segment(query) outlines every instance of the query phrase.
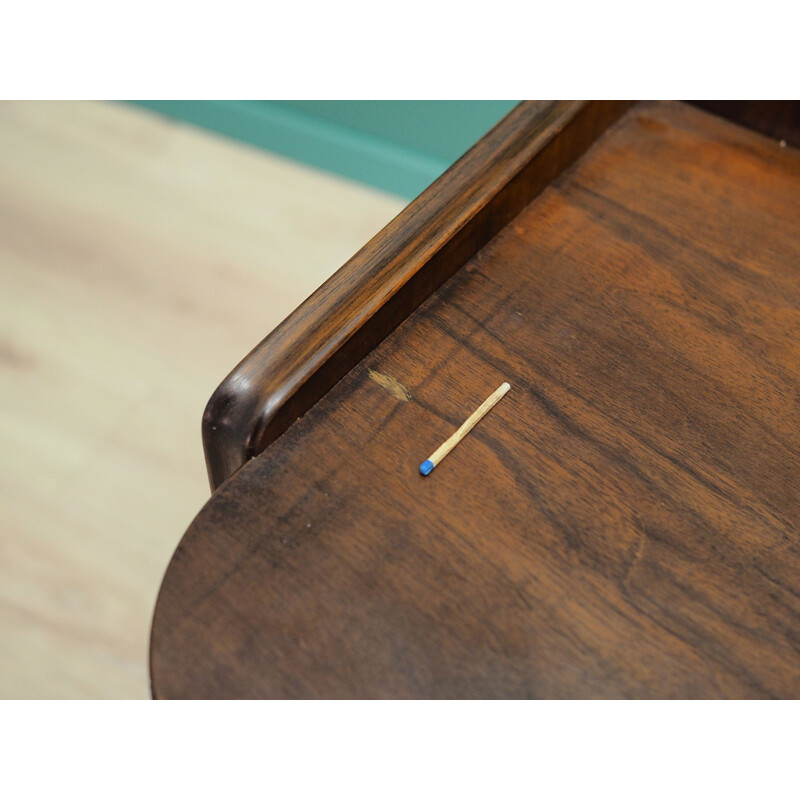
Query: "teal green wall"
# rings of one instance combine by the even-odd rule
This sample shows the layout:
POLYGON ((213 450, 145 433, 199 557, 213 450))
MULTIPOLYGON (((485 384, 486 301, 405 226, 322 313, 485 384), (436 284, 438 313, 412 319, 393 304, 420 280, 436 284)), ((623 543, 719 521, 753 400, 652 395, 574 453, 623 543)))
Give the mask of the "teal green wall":
POLYGON ((517 101, 136 101, 139 105, 157 112, 356 180, 406 198, 413 198, 437 177, 515 105, 517 101))

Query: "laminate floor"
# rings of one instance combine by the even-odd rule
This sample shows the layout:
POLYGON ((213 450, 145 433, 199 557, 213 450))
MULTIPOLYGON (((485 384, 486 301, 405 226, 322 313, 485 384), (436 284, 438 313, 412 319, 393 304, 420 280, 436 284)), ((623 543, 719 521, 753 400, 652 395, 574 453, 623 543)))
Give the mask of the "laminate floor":
POLYGON ((209 495, 199 434, 203 406, 218 382, 246 352, 401 209, 405 201, 124 105, 97 103, 0 103, 0 698, 148 698, 147 656, 150 619, 160 580, 180 536, 209 495))

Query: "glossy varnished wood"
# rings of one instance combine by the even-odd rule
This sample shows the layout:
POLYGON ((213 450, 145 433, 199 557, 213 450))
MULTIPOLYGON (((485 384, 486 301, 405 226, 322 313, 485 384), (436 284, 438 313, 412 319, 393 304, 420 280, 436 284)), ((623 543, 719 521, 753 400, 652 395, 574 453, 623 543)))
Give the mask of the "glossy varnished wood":
POLYGON ((151 654, 154 694, 159 697, 800 697, 800 428, 797 423, 800 378, 800 157, 796 151, 686 105, 636 106, 575 165, 537 198, 286 432, 218 491, 188 530, 167 572, 155 613, 151 654), (419 477, 418 465, 490 391, 506 379, 513 389, 428 478, 419 477))
POLYGON ((629 103, 613 101, 539 101, 520 104, 271 333, 225 379, 209 401, 203 419, 203 437, 210 483, 213 490, 274 440, 476 252, 581 153, 625 110, 629 103))

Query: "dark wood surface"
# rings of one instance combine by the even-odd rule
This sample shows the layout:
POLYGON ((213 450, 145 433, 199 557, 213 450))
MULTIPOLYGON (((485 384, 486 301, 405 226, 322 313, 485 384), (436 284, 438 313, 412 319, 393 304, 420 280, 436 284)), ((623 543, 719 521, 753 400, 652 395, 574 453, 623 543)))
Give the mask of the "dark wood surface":
POLYGON ((796 147, 800 147, 800 101, 785 101, 771 100, 767 101, 745 100, 722 101, 718 100, 700 100, 691 102, 699 107, 725 118, 796 147))
POLYGON ((800 697, 800 188, 800 153, 685 104, 636 105, 584 157, 541 194, 288 430, 217 492, 192 524, 169 566, 153 618, 151 669, 155 697, 693 697, 800 697), (504 379, 512 390, 427 479, 417 466, 504 379))
POLYGON ((203 418, 203 439, 212 491, 251 458, 257 455, 313 404, 427 297, 458 269, 599 136, 631 104, 617 101, 531 101, 519 105, 282 323, 233 370, 210 399, 203 418))

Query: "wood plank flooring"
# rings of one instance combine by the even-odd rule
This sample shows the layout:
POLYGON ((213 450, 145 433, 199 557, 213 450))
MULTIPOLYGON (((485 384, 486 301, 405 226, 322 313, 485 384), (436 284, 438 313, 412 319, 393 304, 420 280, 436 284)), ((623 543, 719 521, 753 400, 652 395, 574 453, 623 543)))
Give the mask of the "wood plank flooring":
POLYGON ((0 697, 148 697, 147 651, 151 615, 162 573, 183 531, 209 495, 200 438, 201 410, 216 385, 247 351, 402 208, 402 200, 123 105, 94 103, 0 103, 0 697))

